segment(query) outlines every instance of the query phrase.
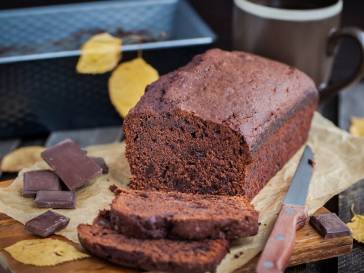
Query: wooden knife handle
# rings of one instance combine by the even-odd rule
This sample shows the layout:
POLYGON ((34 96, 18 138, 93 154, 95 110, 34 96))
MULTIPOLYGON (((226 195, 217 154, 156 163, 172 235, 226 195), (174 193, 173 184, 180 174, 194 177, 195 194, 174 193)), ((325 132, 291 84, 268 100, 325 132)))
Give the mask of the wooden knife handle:
POLYGON ((257 273, 275 273, 284 272, 284 271, 288 264, 291 256, 295 241, 296 231, 304 226, 307 218, 307 209, 303 206, 288 205, 284 204, 282 208, 267 242, 258 262, 256 270, 257 273))

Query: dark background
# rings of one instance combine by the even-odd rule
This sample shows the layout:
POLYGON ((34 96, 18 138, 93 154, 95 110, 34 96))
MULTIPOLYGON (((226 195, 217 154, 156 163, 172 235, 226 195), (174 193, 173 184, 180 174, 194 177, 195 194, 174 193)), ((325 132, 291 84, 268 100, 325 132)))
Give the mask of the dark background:
MULTIPOLYGON (((201 16, 219 36, 217 46, 228 49, 231 48, 231 24, 233 0, 188 0, 195 8, 201 16)), ((359 26, 364 29, 364 1, 358 0, 344 0, 343 25, 354 25, 359 26)), ((0 9, 8 9, 22 7, 40 6, 67 3, 86 2, 90 2, 90 0, 0 0, 0 9)))
MULTIPOLYGON (((223 48, 230 49, 231 47, 232 34, 231 23, 233 4, 233 0, 189 0, 201 16, 217 34, 219 38, 216 45, 223 48)), ((333 78, 341 77, 345 76, 352 71, 352 67, 356 64, 357 58, 357 54, 355 46, 348 41, 343 43, 336 62, 334 71, 333 78)), ((364 1, 358 0, 344 0, 344 6, 342 18, 342 25, 347 26, 357 26, 364 29, 364 1)))
MULTIPOLYGON (((231 49, 231 42, 232 30, 231 25, 233 5, 233 0, 188 0, 212 29, 217 33, 218 37, 216 45, 218 47, 226 49, 231 49)), ((341 49, 336 60, 333 76, 334 81, 344 78, 349 75, 358 60, 355 45, 348 41, 342 43, 341 49)), ((358 26, 364 29, 364 1, 360 0, 344 0, 344 6, 342 20, 342 25, 347 26, 358 26)), ((91 0, 0 0, 0 9, 11 9, 21 7, 26 7, 50 5, 65 3, 88 2, 91 0)))
MULTIPOLYGON (((200 15, 215 32, 219 37, 215 46, 226 49, 231 49, 231 36, 232 34, 231 27, 233 4, 233 0, 189 0, 200 15)), ((288 270, 289 273, 299 272, 301 273, 336 272, 343 273, 352 271, 353 267, 352 264, 356 264, 355 272, 364 272, 364 248, 355 246, 353 253, 342 258, 336 258, 300 266, 295 267, 288 270)), ((342 44, 334 66, 332 81, 339 81, 349 75, 358 61, 356 45, 349 41, 344 41, 342 44)), ((344 6, 342 20, 342 26, 357 26, 364 29, 364 0, 344 0, 344 6)), ((81 2, 90 2, 85 0, 0 0, 0 9, 11 9, 21 7, 42 6, 46 5, 81 2)), ((323 109, 324 115, 328 117, 337 124, 338 104, 338 100, 336 96, 323 109)), ((327 205, 332 211, 339 212, 338 206, 339 202, 337 197, 331 200, 327 205)), ((340 198, 344 200, 343 195, 340 198)), ((342 213, 339 213, 342 218, 342 213)), ((364 198, 363 196, 358 198, 364 198)))

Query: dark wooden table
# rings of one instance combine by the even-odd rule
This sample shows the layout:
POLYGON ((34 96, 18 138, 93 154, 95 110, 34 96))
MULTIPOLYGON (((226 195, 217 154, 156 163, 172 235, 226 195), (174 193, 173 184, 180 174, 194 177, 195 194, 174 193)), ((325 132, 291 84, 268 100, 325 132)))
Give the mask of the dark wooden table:
MULTIPOLYGON (((364 117, 364 81, 358 85, 345 92, 340 95, 338 117, 339 117, 338 122, 339 126, 344 129, 348 129, 350 125, 350 118, 353 116, 364 117)), ((353 204, 356 213, 364 214, 364 180, 363 180, 339 195, 339 215, 345 222, 350 220, 352 217, 350 209, 353 204)), ((353 253, 338 258, 338 273, 351 272, 364 272, 364 245, 362 244, 354 243, 353 253)))

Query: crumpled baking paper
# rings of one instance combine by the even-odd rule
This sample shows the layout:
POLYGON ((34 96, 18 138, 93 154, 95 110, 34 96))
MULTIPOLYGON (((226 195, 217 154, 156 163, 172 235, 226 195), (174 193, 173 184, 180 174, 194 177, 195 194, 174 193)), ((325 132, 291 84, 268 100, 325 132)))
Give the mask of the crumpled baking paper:
MULTIPOLYGON (((114 184, 124 186, 128 184, 130 175, 129 167, 125 155, 125 143, 114 143, 116 144, 100 145, 87 148, 88 156, 103 157, 106 163, 109 167, 109 174, 97 178, 93 180, 85 187, 76 192, 76 209, 58 209, 54 211, 70 218, 68 226, 57 234, 62 235, 75 242, 78 242, 77 233, 77 226, 81 223, 92 223, 93 219, 97 216, 99 210, 108 207, 114 195, 108 188, 114 184)), ((30 168, 22 170, 12 184, 6 188, 0 188, 0 212, 4 213, 18 221, 24 223, 34 217, 48 210, 44 209, 36 208, 32 198, 26 198, 22 197, 21 193, 23 181, 23 173, 30 170, 51 169, 44 161, 40 161, 30 168)))
MULTIPOLYGON (((319 114, 315 113, 310 131, 308 143, 313 150, 316 164, 310 187, 307 203, 311 214, 321 207, 333 196, 343 191, 364 177, 364 138, 357 138, 339 129, 319 114)), ((125 143, 94 146, 87 149, 89 155, 103 157, 111 170, 109 174, 95 179, 86 187, 78 191, 76 209, 72 210, 56 210, 62 214, 68 216, 71 220, 67 228, 58 233, 73 241, 78 242, 76 228, 79 223, 91 223, 100 209, 108 207, 114 195, 108 189, 111 184, 126 186, 130 175, 128 164, 125 157, 125 143)), ((253 200, 254 207, 260 212, 259 220, 261 223, 258 234, 252 237, 235 241, 230 250, 217 269, 218 273, 229 273, 241 267, 261 251, 278 213, 283 199, 299 161, 303 147, 295 155, 269 182, 253 200)), ((34 207, 31 199, 20 197, 24 171, 49 168, 44 162, 38 162, 32 168, 21 171, 18 177, 11 186, 0 190, 0 211, 23 223, 45 211, 34 207)))

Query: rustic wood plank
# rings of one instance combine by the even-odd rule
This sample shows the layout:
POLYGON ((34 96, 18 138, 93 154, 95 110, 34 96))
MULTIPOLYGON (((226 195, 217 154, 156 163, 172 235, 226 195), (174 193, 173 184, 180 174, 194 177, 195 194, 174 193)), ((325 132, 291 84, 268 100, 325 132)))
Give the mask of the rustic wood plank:
MULTIPOLYGON (((324 239, 307 223, 302 229, 297 232, 296 242, 290 262, 290 266, 317 261, 334 257, 345 254, 350 252, 352 248, 352 238, 348 236, 341 237, 329 239, 324 239)), ((257 261, 258 256, 251 261, 243 268, 236 271, 235 273, 244 273, 253 272, 255 265, 257 261)), ((317 214, 328 212, 328 210, 324 208, 320 208, 316 213, 317 214)), ((303 266, 293 270, 301 270, 300 272, 310 272, 308 271, 301 271, 305 270, 303 266)))
MULTIPOLYGON (((24 226, 18 222, 6 216, 0 214, 0 266, 0 273, 1 271, 1 267, 5 270, 7 270, 12 273, 48 273, 52 270, 52 273, 63 273, 67 272, 82 273, 135 273, 136 271, 126 269, 115 266, 96 258, 89 258, 65 263, 50 267, 40 267, 25 265, 12 259, 11 256, 2 249, 7 246, 11 245, 21 240, 36 238, 24 230, 24 226)), ((70 242, 62 236, 51 236, 54 238, 70 242)), ((78 247, 78 245, 71 243, 75 246, 78 247)))
MULTIPOLYGON (((364 117, 364 82, 361 83, 340 94, 339 117, 339 124, 342 129, 348 129, 350 125, 350 120, 352 116, 364 117)), ((339 216, 344 222, 348 222, 352 217, 350 210, 350 206, 354 205, 356 213, 364 214, 364 180, 363 180, 339 195, 339 216)), ((362 244, 354 243, 353 251, 349 254, 338 258, 338 273, 345 273, 347 272, 364 273, 364 245, 362 244)))
MULTIPOLYGON (((297 234, 296 243, 291 261, 291 265, 295 265, 328 258, 347 253, 351 250, 352 244, 352 238, 349 236, 324 240, 308 223, 297 234)), ((83 260, 65 263, 52 267, 52 273, 59 273, 69 272, 80 273, 103 273, 110 272, 131 273, 136 271, 129 270, 114 266, 98 259, 94 258, 89 258, 83 260)), ((0 213, 0 250, 18 241, 35 237, 25 231, 23 225, 5 215, 0 213)), ((12 259, 3 249, 0 253, 0 266, 13 273, 48 273, 51 267, 37 267, 24 265, 12 259)), ((243 268, 235 272, 238 273, 253 272, 257 258, 255 258, 243 268)), ((4 187, 10 185, 11 181, 0 182, 0 187, 4 187)), ((295 268, 293 272, 311 272, 302 270, 304 266, 295 268)), ((322 208, 316 213, 324 213, 328 211, 322 208)), ((64 240, 68 240, 59 236, 51 236, 64 240)))
POLYGON ((9 186, 12 182, 12 180, 7 180, 5 181, 1 181, 0 183, 0 187, 5 187, 9 186))

